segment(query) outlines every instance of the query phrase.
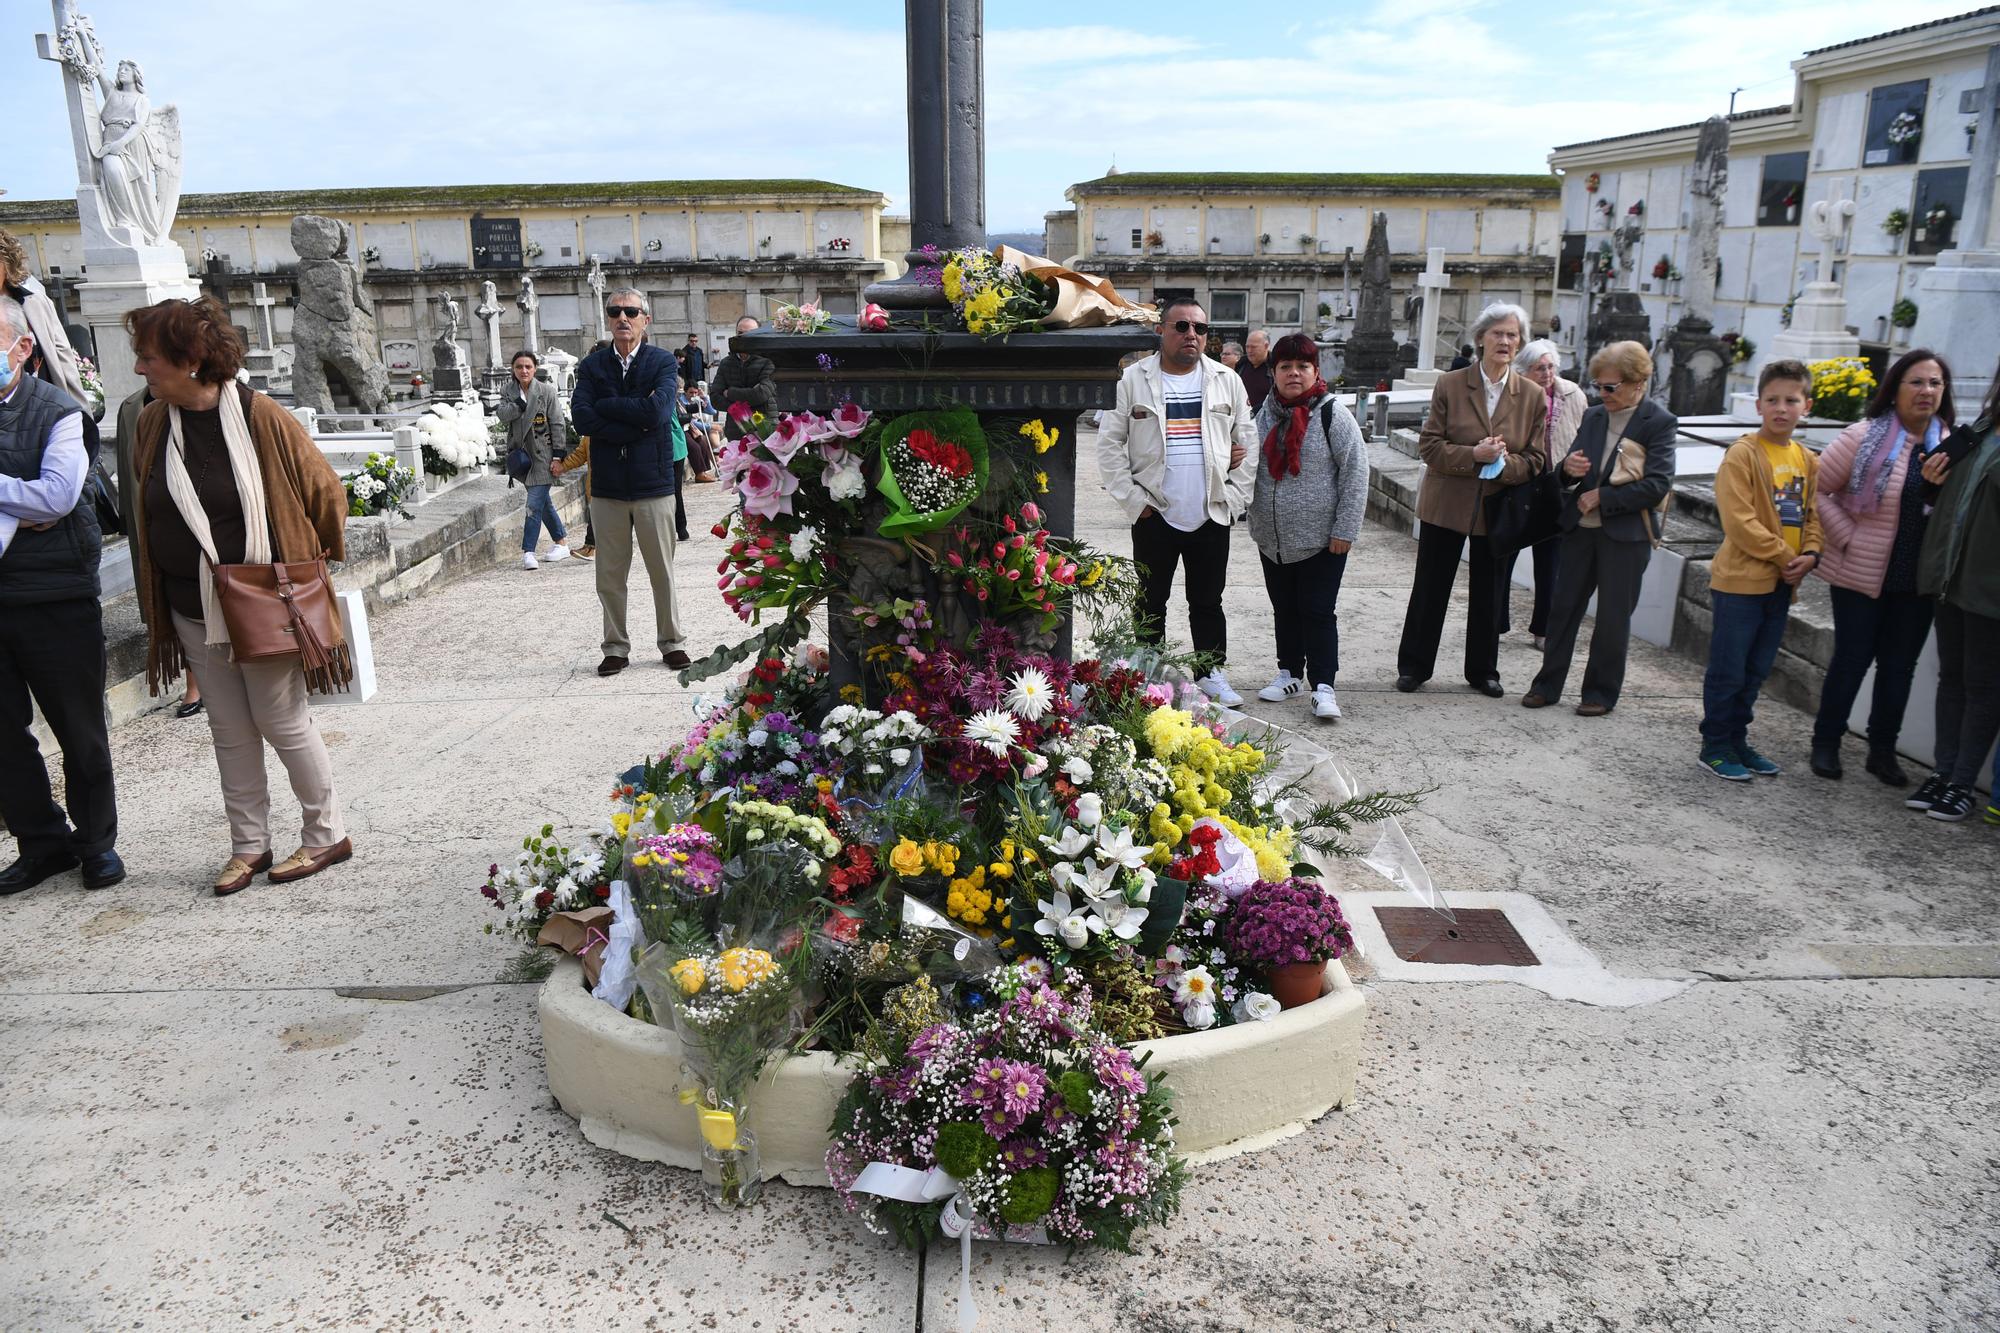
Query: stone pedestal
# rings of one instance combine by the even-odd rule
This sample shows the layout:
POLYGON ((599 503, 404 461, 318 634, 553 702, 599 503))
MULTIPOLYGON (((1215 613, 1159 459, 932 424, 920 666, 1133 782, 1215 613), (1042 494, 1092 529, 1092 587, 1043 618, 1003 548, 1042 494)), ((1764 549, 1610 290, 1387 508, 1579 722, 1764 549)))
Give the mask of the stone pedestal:
POLYGON ((1829 281, 1809 283, 1794 304, 1790 326, 1772 337, 1769 356, 1773 359, 1797 359, 1808 363, 1827 359, 1858 356, 1860 350, 1859 339, 1847 330, 1845 300, 1840 285, 1829 281))
POLYGON ((117 405, 144 384, 133 370, 134 355, 122 322, 125 313, 169 299, 194 300, 201 294, 198 284, 189 276, 185 254, 177 245, 105 251, 86 250, 87 280, 77 287, 83 321, 90 329, 99 353, 97 364, 111 415, 117 405))
MULTIPOLYGON (((771 358, 776 368, 778 410, 829 413, 849 399, 881 417, 922 409, 962 406, 977 411, 983 422, 1009 425, 1035 417, 1061 433, 1058 444, 1044 455, 1010 453, 1048 476, 1049 492, 1036 498, 1052 535, 1073 536, 1078 466, 1095 482, 1095 458, 1076 458, 1077 419, 1084 410, 1114 407, 1121 358, 1131 353, 1157 350, 1158 334, 1137 325, 1040 333, 1017 333, 991 340, 962 333, 863 332, 843 318, 829 334, 797 335, 757 332, 732 338, 730 348, 771 358), (820 358, 832 358, 833 370, 821 369, 820 358)), ((837 634, 833 639, 836 684, 860 679, 837 634)), ((1070 628, 1065 625, 1055 652, 1070 655, 1070 628)), ((836 606, 829 619, 839 621, 842 612, 836 606)), ((1002 434, 989 423, 990 440, 1002 434)))
POLYGON ((2000 251, 1953 251, 1938 254, 1937 263, 1922 276, 1914 299, 1920 312, 1910 340, 1914 345, 1938 349, 1950 357, 1953 373, 1953 394, 1961 419, 1972 419, 1993 389, 1995 364, 2000 361, 2000 251))
POLYGON ((478 396, 487 413, 492 413, 497 407, 511 380, 511 374, 507 369, 500 367, 490 367, 481 372, 478 396))
POLYGON ((1591 314, 1584 365, 1607 344, 1619 341, 1636 341, 1650 350, 1653 342, 1650 320, 1638 295, 1628 291, 1612 291, 1605 293, 1591 314))

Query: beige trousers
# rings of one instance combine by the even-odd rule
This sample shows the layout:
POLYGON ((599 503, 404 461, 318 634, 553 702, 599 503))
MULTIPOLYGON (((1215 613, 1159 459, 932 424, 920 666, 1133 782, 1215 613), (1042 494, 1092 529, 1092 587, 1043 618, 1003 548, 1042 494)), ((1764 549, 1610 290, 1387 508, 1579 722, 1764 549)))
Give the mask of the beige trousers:
POLYGON ((674 531, 674 495, 636 501, 619 501, 593 495, 589 505, 596 542, 595 581, 603 612, 603 653, 607 656, 630 658, 630 643, 626 623, 628 578, 636 539, 651 584, 657 645, 662 654, 682 648, 683 636, 676 616, 673 562, 676 546, 674 531))
POLYGON ((330 760, 308 704, 303 674, 297 661, 284 659, 235 663, 224 647, 204 644, 204 625, 174 612, 173 623, 188 664, 196 672, 216 754, 234 854, 249 859, 273 848, 269 833, 269 798, 263 745, 268 741, 286 768, 303 813, 302 846, 317 848, 332 846, 346 836, 335 792, 330 760))

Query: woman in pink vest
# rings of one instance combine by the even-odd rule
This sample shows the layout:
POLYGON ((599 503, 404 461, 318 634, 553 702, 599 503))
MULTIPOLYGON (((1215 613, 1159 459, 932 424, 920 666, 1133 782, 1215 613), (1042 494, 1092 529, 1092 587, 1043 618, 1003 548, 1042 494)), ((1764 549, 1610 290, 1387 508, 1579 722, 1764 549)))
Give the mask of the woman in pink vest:
POLYGON ((1811 769, 1825 779, 1841 778, 1840 746, 1855 701, 1870 665, 1876 672, 1867 730, 1867 771, 1895 788, 1910 781, 1897 760, 1896 749, 1916 662, 1931 629, 1934 600, 1917 593, 1917 566, 1928 519, 1920 469, 1954 424, 1950 369, 1941 357, 1926 348, 1905 353, 1889 369, 1861 420, 1846 428, 1820 456, 1818 511, 1826 545, 1816 573, 1831 585, 1836 637, 1813 733, 1811 769))

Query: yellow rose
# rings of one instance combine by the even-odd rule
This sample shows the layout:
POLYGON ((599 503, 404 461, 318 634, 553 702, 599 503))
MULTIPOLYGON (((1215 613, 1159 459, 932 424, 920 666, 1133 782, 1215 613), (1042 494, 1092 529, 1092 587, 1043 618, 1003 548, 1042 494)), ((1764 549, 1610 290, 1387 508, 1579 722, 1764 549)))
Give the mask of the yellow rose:
POLYGON ((899 876, 912 877, 922 874, 924 869, 924 861, 923 850, 919 845, 907 838, 903 838, 891 852, 889 858, 891 867, 899 876))
POLYGON ((688 958, 675 963, 670 970, 671 975, 678 985, 684 995, 693 995, 701 991, 706 981, 706 975, 702 964, 698 959, 688 958))

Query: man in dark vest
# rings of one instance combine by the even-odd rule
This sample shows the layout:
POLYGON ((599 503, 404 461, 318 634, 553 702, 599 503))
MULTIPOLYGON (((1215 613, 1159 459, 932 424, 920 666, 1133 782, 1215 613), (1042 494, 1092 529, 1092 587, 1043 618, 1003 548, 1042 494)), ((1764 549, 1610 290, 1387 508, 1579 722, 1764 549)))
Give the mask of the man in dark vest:
POLYGON ((106 653, 99 596, 100 535, 92 504, 80 501, 88 469, 81 415, 73 398, 23 371, 35 347, 20 303, 0 294, 0 816, 18 844, 19 858, 0 872, 0 895, 15 894, 80 865, 85 888, 108 888, 126 876, 116 851, 115 793, 104 711, 106 653), (39 705, 63 752, 67 813, 54 802, 47 769, 31 729, 32 705, 39 705))

